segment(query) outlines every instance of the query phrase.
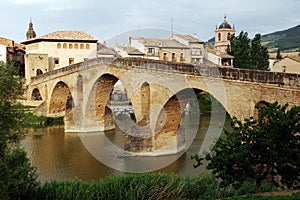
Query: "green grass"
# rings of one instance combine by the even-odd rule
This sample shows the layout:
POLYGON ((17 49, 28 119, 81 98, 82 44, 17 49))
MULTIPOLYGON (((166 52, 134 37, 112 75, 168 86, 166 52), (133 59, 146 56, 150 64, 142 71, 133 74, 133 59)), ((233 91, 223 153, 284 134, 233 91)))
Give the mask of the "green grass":
MULTIPOLYGON (((180 175, 159 173, 144 173, 140 174, 133 174, 115 175, 107 177, 102 180, 95 182, 87 182, 79 179, 47 182, 40 186, 33 197, 29 199, 63 199, 67 200, 70 199, 74 200, 78 199, 82 200, 105 199, 118 199, 141 200, 178 199, 224 199, 235 196, 249 195, 255 192, 255 188, 254 184, 244 184, 240 189, 236 190, 231 187, 222 188, 216 178, 212 175, 210 173, 202 174, 196 177, 189 177, 180 175)), ((250 196, 231 198, 232 199, 247 199, 247 197, 255 199, 258 196, 250 196)), ((274 190, 274 188, 270 188, 265 187, 266 190, 274 190)))
POLYGON ((41 127, 53 125, 60 125, 64 124, 64 120, 63 117, 51 117, 39 116, 32 114, 34 113, 29 112, 27 114, 26 112, 25 123, 26 127, 41 127))

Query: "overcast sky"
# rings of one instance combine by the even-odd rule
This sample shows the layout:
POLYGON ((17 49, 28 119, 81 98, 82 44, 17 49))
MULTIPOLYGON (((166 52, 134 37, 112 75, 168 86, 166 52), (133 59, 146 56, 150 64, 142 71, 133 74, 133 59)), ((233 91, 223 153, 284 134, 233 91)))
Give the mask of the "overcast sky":
POLYGON ((164 30, 170 34, 170 31, 173 17, 173 29, 177 32, 192 35, 197 32, 198 38, 206 41, 214 36, 215 26, 221 24, 226 13, 228 22, 232 25, 234 24, 237 34, 242 30, 248 32, 251 38, 256 33, 264 34, 286 29, 300 24, 300 0, 189 0, 109 0, 105 1, 101 0, 1 0, 0 13, 1 20, 0 33, 0 37, 12 39, 16 42, 21 42, 26 39, 25 35, 28 28, 28 24, 31 17, 37 37, 58 30, 83 30, 101 41, 107 40, 117 35, 121 35, 125 32, 136 30, 142 34, 144 29, 149 30, 164 30))

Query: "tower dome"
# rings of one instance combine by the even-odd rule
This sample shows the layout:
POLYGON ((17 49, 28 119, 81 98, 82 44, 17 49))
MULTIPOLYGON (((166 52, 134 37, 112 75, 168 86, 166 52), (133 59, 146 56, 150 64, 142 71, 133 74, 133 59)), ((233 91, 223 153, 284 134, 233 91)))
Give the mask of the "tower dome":
POLYGON ((226 19, 226 14, 224 17, 224 21, 223 22, 219 27, 219 29, 232 29, 230 24, 228 23, 226 19))
POLYGON ((36 37, 36 34, 33 28, 33 24, 31 18, 30 20, 29 27, 27 33, 26 31, 26 36, 27 40, 31 39, 36 37))

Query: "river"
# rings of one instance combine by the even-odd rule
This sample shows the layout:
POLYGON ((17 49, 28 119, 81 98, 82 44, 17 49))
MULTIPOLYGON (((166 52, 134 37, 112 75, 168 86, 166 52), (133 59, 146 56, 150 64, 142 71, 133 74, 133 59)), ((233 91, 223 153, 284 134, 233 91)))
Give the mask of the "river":
MULTIPOLYGON (((21 142, 34 166, 36 166, 40 181, 43 181, 69 179, 79 178, 84 180, 95 181, 110 175, 126 173, 115 169, 104 164, 96 158, 83 143, 79 133, 64 133, 64 126, 54 126, 52 127, 42 128, 31 130, 24 140, 21 142)), ((186 134, 187 141, 192 140, 190 146, 185 150, 187 151, 181 153, 178 159, 162 168, 154 171, 159 172, 174 173, 192 176, 199 174, 202 170, 206 170, 204 166, 199 167, 195 169, 193 166, 194 162, 190 157, 194 154, 199 153, 200 148, 209 136, 222 131, 223 124, 225 128, 229 126, 229 121, 227 115, 224 122, 224 113, 217 114, 214 114, 215 118, 210 114, 200 114, 200 123, 196 123, 193 116, 187 116, 183 117, 181 124, 183 124, 186 130, 195 128, 198 130, 194 138, 189 138, 189 134, 186 134)), ((114 131, 102 132, 109 140, 116 144, 121 142, 121 144, 125 137, 120 133, 120 129, 114 131)), ((152 157, 148 158, 153 162, 156 163, 160 162, 159 159, 164 160, 168 157, 161 157, 159 158, 152 157)), ((117 158, 119 159, 123 159, 123 162, 129 161, 135 163, 132 158, 117 158)), ((85 137, 92 139, 93 134, 85 133, 85 137)), ((140 164, 148 165, 147 161, 139 160, 140 164)), ((134 167, 139 168, 139 163, 134 167)))

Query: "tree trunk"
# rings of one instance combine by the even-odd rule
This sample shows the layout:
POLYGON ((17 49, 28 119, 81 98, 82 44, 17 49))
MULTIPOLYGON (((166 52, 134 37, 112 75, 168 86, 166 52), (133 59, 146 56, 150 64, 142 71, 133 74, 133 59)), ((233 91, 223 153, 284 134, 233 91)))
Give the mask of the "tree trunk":
POLYGON ((261 182, 262 182, 260 178, 257 178, 256 181, 256 193, 261 193, 261 182))

